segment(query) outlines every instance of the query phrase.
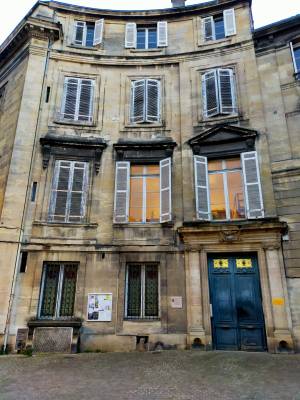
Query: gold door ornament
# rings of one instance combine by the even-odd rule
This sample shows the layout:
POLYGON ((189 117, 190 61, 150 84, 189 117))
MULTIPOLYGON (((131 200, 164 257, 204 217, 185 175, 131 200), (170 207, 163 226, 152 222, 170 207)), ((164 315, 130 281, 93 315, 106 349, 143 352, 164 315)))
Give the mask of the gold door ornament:
POLYGON ((236 259, 236 267, 239 268, 252 268, 252 260, 250 259, 236 259))
POLYGON ((222 269, 220 268, 228 268, 229 264, 228 259, 216 259, 212 260, 214 261, 214 268, 218 269, 218 268, 222 269))

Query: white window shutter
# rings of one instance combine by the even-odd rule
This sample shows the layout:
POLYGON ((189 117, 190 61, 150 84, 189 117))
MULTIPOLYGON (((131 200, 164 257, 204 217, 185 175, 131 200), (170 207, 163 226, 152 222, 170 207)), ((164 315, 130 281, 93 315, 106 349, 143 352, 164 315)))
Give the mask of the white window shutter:
POLYGON ((160 222, 162 223, 167 222, 172 220, 172 196, 171 173, 171 158, 167 158, 160 161, 160 222))
POLYGON ((300 68, 298 68, 296 59, 294 49, 293 43, 291 41, 290 44, 292 56, 295 71, 296 75, 298 72, 299 74, 300 68))
POLYGON ((86 204, 88 188, 88 180, 89 170, 87 162, 72 162, 72 169, 71 184, 69 190, 68 202, 67 206, 68 210, 68 222, 82 222, 85 216, 86 210, 86 204))
POLYGON ((160 104, 161 98, 160 100, 161 95, 160 86, 160 81, 156 80, 148 79, 146 81, 146 121, 149 122, 158 122, 160 119, 160 104))
POLYGON ((102 43, 103 38, 104 24, 104 19, 100 19, 95 22, 94 38, 93 43, 94 46, 102 43))
POLYGON ((125 48, 136 48, 137 36, 137 32, 136 23, 128 23, 126 24, 125 35, 125 48))
POLYGON ((208 16, 210 17, 203 18, 202 21, 202 25, 204 41, 208 41, 215 40, 215 28, 214 21, 212 16, 208 16))
POLYGON ((130 180, 130 162, 120 162, 122 161, 116 163, 115 189, 114 214, 114 223, 128 223, 129 207, 130 180))
POLYGON ((130 118, 132 123, 144 122, 146 117, 146 85, 147 81, 143 79, 143 80, 132 81, 131 88, 131 103, 130 118))
POLYGON ((218 69, 218 84, 219 88, 220 110, 221 114, 232 114, 236 112, 236 105, 235 86, 233 70, 231 69, 218 69))
POLYGON ((197 219, 204 220, 210 220, 210 204, 209 187, 208 174, 207 157, 194 155, 194 167, 195 187, 196 207, 196 211, 197 219))
POLYGON ((260 175, 256 150, 251 152, 246 152, 241 154, 243 172, 246 206, 248 218, 263 218, 264 214, 262 194, 260 179, 260 175))
POLYGON ((168 45, 168 25, 166 21, 159 21, 157 24, 157 46, 160 47, 167 47, 168 45))
POLYGON ((83 21, 75 21, 74 28, 74 36, 73 43, 79 45, 83 46, 85 45, 86 33, 86 23, 83 21))
POLYGON ((228 9, 223 11, 224 27, 225 31, 225 35, 226 37, 237 34, 236 33, 236 29, 235 10, 233 9, 228 9))
POLYGON ((220 109, 219 106, 218 90, 217 79, 217 71, 213 70, 206 73, 202 75, 202 87, 203 109, 203 113, 206 118, 211 117, 218 114, 220 109))
POLYGON ((64 91, 62 107, 61 113, 63 118, 66 119, 74 120, 76 119, 77 107, 77 102, 78 92, 80 81, 78 78, 65 78, 64 87, 64 91))
POLYGON ((78 120, 81 121, 87 121, 91 122, 93 118, 93 108, 94 86, 94 82, 93 80, 85 79, 81 79, 80 82, 80 90, 78 102, 78 120))

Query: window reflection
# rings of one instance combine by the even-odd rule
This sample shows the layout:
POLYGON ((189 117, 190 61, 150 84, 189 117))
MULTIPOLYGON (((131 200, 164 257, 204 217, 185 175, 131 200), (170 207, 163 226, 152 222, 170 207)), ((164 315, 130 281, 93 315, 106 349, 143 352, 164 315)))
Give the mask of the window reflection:
POLYGON ((213 220, 232 219, 238 219, 245 218, 245 206, 244 202, 243 179, 242 175, 241 162, 239 158, 230 158, 232 159, 220 160, 213 160, 209 161, 208 166, 210 193, 211 216, 213 220))

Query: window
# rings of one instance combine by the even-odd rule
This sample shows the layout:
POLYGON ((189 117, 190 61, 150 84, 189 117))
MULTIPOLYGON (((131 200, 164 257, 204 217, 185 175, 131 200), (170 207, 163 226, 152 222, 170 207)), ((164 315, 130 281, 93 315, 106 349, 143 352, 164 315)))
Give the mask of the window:
POLYGON ((159 165, 131 165, 130 172, 130 192, 129 215, 129 222, 160 222, 160 172, 159 165))
POLYGON ((94 85, 94 81, 90 79, 77 78, 69 77, 65 77, 63 100, 62 106, 61 115, 64 120, 77 121, 81 121, 92 122, 93 118, 93 107, 94 85))
POLYGON ((126 288, 125 311, 125 318, 130 319, 157 319, 159 316, 159 273, 157 264, 127 264, 126 279, 126 288))
POLYGON ((207 158, 202 156, 194 156, 195 174, 196 202, 197 218, 207 220, 231 220, 247 218, 261 218, 264 216, 262 196, 257 156, 256 151, 242 153, 240 158, 229 158, 222 160, 207 160, 207 158))
POLYGON ((202 86, 203 108, 204 117, 208 118, 219 115, 231 115, 237 113, 234 74, 232 69, 216 69, 207 72, 202 75, 202 86))
POLYGON ((86 204, 88 187, 89 165, 87 162, 70 161, 64 160, 58 160, 55 164, 54 174, 51 193, 49 215, 49 220, 53 222, 74 222, 74 223, 83 221, 86 213, 86 204))
POLYGON ((127 23, 125 33, 125 48, 142 49, 150 49, 160 47, 164 47, 168 46, 168 36, 167 21, 159 21, 156 25, 142 26, 138 25, 135 23, 127 23))
POLYGON ((94 23, 92 22, 79 21, 75 21, 74 32, 74 36, 73 43, 76 45, 88 47, 92 47, 101 43, 103 38, 104 20, 100 19, 94 23))
POLYGON ((42 281, 40 297, 39 312, 39 318, 44 319, 62 319, 71 318, 74 313, 74 306, 76 287, 77 272, 78 266, 76 263, 45 263, 43 269, 42 281))
POLYGON ((133 123, 154 123, 160 121, 160 110, 161 88, 160 81, 152 79, 142 79, 140 80, 132 81, 131 86, 131 100, 130 121, 133 123))
POLYGON ((227 9, 229 10, 224 10, 223 15, 215 17, 211 16, 202 19, 204 41, 208 41, 221 39, 236 34, 235 12, 234 9, 227 9))
POLYGON ((297 80, 298 79, 300 79, 300 43, 298 43, 298 46, 292 43, 290 43, 292 55, 294 67, 295 72, 297 80))
POLYGON ((121 223, 133 222, 140 223, 166 222, 171 220, 171 158, 160 160, 160 164, 138 165, 125 161, 117 162, 116 167, 115 200, 114 223, 121 223))
POLYGON ((148 27, 144 28, 142 27, 138 27, 137 30, 137 44, 136 48, 139 49, 148 49, 157 48, 157 28, 155 27, 148 27))

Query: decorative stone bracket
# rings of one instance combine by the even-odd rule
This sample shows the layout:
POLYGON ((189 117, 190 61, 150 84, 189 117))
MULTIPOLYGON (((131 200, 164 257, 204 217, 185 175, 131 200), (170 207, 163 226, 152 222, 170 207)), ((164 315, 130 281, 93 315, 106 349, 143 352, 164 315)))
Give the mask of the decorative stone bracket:
POLYGON ((102 138, 88 138, 65 136, 61 136, 49 134, 45 137, 40 139, 41 147, 42 145, 43 163, 43 169, 46 169, 48 167, 51 156, 58 157, 68 158, 73 157, 76 159, 93 160, 96 174, 98 174, 100 167, 100 163, 103 150, 108 146, 102 138))

